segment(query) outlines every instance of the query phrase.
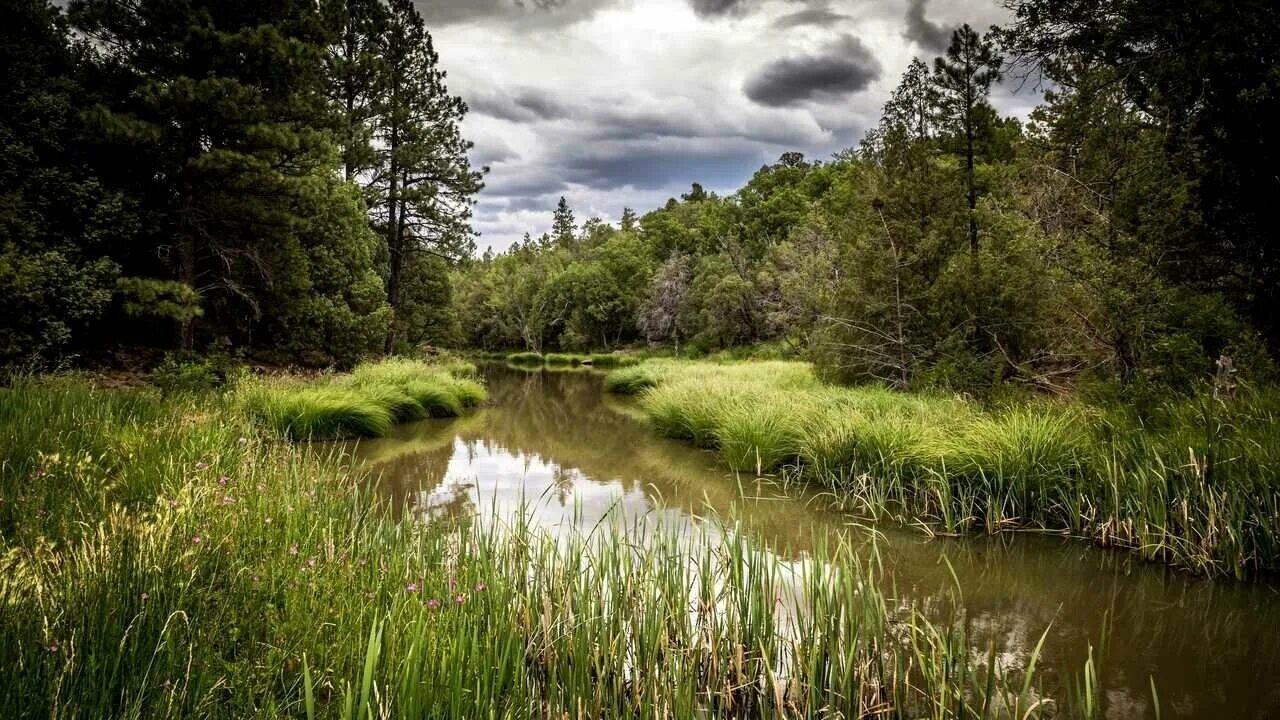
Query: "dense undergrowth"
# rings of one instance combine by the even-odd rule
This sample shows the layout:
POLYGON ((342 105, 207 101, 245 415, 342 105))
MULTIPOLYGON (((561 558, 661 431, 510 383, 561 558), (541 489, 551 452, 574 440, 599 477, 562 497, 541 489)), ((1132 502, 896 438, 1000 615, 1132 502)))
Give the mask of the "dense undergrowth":
POLYGON ((1009 403, 995 409, 952 395, 897 392, 878 387, 837 387, 820 383, 807 364, 791 362, 720 364, 657 360, 611 372, 605 386, 616 393, 641 393, 641 405, 658 432, 717 450, 734 469, 762 473, 780 471, 825 484, 862 512, 924 523, 934 531, 961 532, 971 529, 1040 528, 1086 535, 1103 544, 1131 548, 1146 558, 1171 563, 1200 573, 1245 576, 1280 568, 1280 389, 1244 388, 1225 402, 1203 397, 1171 399, 1143 417, 1125 407, 1042 400, 1009 403))
MULTIPOLYGON (((689 539, 652 527, 643 553, 620 533, 555 539, 513 526, 502 532, 494 522, 463 526, 400 522, 338 456, 289 442, 250 416, 237 393, 162 396, 147 390, 102 391, 73 379, 22 380, 0 392, 0 489, 4 498, 0 559, 0 717, 487 717, 911 717, 958 718, 1068 716, 1089 705, 1091 691, 1049 702, 1030 668, 989 662, 986 650, 967 646, 963 620, 928 619, 879 592, 877 567, 832 537, 802 567, 791 567, 729 533, 689 539)), ((389 381, 407 366, 366 372, 389 381)))
POLYGON ((396 359, 358 366, 352 374, 334 376, 320 382, 283 378, 263 380, 247 384, 241 395, 250 415, 261 420, 279 432, 297 439, 324 439, 354 436, 383 436, 397 423, 433 417, 454 417, 485 400, 484 387, 474 379, 475 367, 467 363, 431 364, 419 361, 396 359))

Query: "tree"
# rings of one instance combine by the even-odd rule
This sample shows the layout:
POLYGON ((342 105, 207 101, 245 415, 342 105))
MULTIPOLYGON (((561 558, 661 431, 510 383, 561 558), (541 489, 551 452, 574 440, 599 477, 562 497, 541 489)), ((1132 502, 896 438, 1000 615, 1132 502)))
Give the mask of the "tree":
MULTIPOLYGON (((462 137, 458 127, 468 108, 459 97, 449 95, 432 41, 412 0, 390 0, 390 18, 382 49, 385 89, 379 100, 373 126, 379 147, 371 184, 376 205, 382 212, 374 217, 386 238, 387 297, 394 316, 400 312, 406 268, 429 269, 429 263, 410 263, 410 254, 425 252, 452 262, 468 255, 474 250, 474 235, 469 223, 474 195, 482 188, 482 173, 472 170, 467 154, 473 145, 462 137)), ((393 322, 386 345, 388 351, 396 347, 399 322, 393 322)))
POLYGON ((960 139, 964 168, 966 192, 969 210, 968 235, 971 252, 976 258, 978 250, 977 202, 978 192, 975 170, 978 145, 989 134, 994 113, 987 101, 991 84, 1000 79, 1001 58, 996 54, 992 40, 982 38, 966 23, 954 32, 945 56, 935 60, 932 82, 936 95, 936 104, 939 122, 960 139))
POLYGON ((377 115, 380 98, 385 89, 386 68, 382 52, 383 39, 388 31, 391 13, 383 0, 323 0, 320 5, 320 12, 328 37, 325 59, 326 95, 337 108, 337 136, 344 178, 350 183, 374 167, 376 159, 373 143, 373 122, 377 115))
POLYGON ((672 341, 678 353, 680 341, 684 334, 681 321, 690 288, 692 271, 689 257, 681 254, 672 254, 658 268, 649 287, 648 294, 639 312, 639 326, 647 341, 672 341))
POLYGON ((0 288, 0 362, 51 360, 71 347, 108 306, 120 265, 109 257, 113 241, 127 244, 137 225, 129 200, 103 185, 92 163, 92 143, 77 111, 77 104, 93 94, 79 76, 80 51, 69 43, 63 14, 46 0, 15 0, 0 7, 0 105, 6 109, 0 115, 0 288))
POLYGON ((576 228, 574 215, 567 202, 565 197, 561 195, 554 213, 551 235, 552 241, 559 247, 568 249, 574 247, 576 228))
MULTIPOLYGON (((132 250, 124 259, 129 272, 177 280, 201 294, 211 332, 247 335, 251 322, 262 319, 263 290, 275 280, 270 255, 296 243, 298 196, 317 175, 330 172, 334 155, 324 127, 328 109, 321 94, 323 33, 313 4, 300 0, 271 3, 170 2, 159 0, 124 4, 107 0, 76 0, 70 7, 75 26, 91 41, 93 82, 103 89, 103 100, 87 114, 106 142, 105 156, 116 160, 110 181, 147 205, 145 249, 132 250)), ((196 341, 195 318, 188 315, 180 325, 180 345, 190 349, 196 341)))
POLYGON ((639 229, 639 222, 638 217, 633 209, 629 207, 624 207, 620 222, 620 228, 623 232, 634 233, 639 229))
POLYGON ((1280 303, 1280 253, 1275 242, 1280 235, 1280 216, 1272 207, 1280 187, 1280 150, 1272 140, 1274 119, 1280 112, 1280 76, 1274 71, 1280 47, 1280 17, 1272 3, 1258 0, 1225 3, 1211 0, 1169 3, 1158 0, 1007 0, 1015 20, 1001 35, 1002 44, 1022 72, 1030 74, 1072 57, 1111 69, 1127 103, 1157 126, 1169 160, 1186 178, 1200 220, 1174 249, 1163 270, 1167 279, 1225 293, 1266 331, 1273 351, 1280 346, 1280 317, 1274 310, 1280 303))

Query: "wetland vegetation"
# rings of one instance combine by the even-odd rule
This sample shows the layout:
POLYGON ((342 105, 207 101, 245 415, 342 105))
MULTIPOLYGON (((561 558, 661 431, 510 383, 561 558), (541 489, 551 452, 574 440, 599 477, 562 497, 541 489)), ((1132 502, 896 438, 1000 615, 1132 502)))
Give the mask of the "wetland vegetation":
POLYGON ((652 360, 610 373, 605 386, 614 393, 640 393, 640 405, 657 432, 716 450, 729 466, 748 473, 790 473, 834 490, 854 509, 875 519, 885 515, 952 534, 978 528, 993 532, 1008 528, 1060 530, 1203 573, 1245 577, 1277 569, 1280 550, 1280 439, 1280 395, 1272 388, 1246 390, 1223 402, 1203 395, 1167 401, 1144 418, 1125 408, 1051 399, 1018 400, 994 407, 946 393, 902 393, 879 387, 844 388, 820 382, 809 365, 796 362, 714 363, 652 360))

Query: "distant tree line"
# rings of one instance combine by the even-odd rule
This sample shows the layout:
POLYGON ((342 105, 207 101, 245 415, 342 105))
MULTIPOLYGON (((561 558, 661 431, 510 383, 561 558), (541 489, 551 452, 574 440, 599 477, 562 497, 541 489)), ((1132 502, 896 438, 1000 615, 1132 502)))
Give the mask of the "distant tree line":
POLYGON ((1010 0, 1013 23, 982 36, 967 25, 956 31, 943 57, 913 61, 862 145, 819 163, 790 152, 759 171, 735 194, 722 198, 699 187, 642 217, 628 209, 617 227, 592 219, 578 227, 562 199, 552 232, 466 264, 455 274, 453 303, 467 343, 482 348, 604 349, 647 341, 698 353, 769 341, 814 359, 828 376, 854 381, 872 379, 898 386, 939 385, 976 392, 1010 382, 1055 392, 1090 376, 1130 384, 1188 387, 1209 376, 1219 355, 1232 355, 1240 372, 1262 377, 1272 373, 1280 335, 1276 197, 1280 197, 1280 159, 1270 121, 1280 108, 1280 17, 1267 3, 1163 2, 1156 0, 1010 0), (988 100, 993 84, 1004 78, 1046 87, 1043 101, 1026 122, 1000 116, 988 100))
POLYGON ((0 8, 0 286, 0 363, 53 362, 128 344, 200 351, 232 347, 292 361, 348 363, 361 356, 454 335, 446 268, 475 248, 468 218, 482 176, 468 161, 469 144, 458 131, 467 106, 449 92, 428 32, 411 0, 286 0, 262 3, 203 0, 73 0, 65 11, 45 0, 11 0, 0 8))

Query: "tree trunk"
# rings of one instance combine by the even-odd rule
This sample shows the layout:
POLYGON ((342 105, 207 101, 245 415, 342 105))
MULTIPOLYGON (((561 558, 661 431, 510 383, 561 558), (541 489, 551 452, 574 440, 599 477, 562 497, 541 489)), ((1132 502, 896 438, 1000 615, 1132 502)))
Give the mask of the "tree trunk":
POLYGON ((400 172, 397 161, 399 142, 398 127, 392 126, 388 147, 389 157, 388 221, 386 230, 389 264, 387 286, 387 300, 391 310, 391 321, 386 340, 385 351, 390 354, 394 349, 399 306, 399 295, 403 258, 403 240, 402 233, 403 225, 400 220, 399 181, 400 172))

